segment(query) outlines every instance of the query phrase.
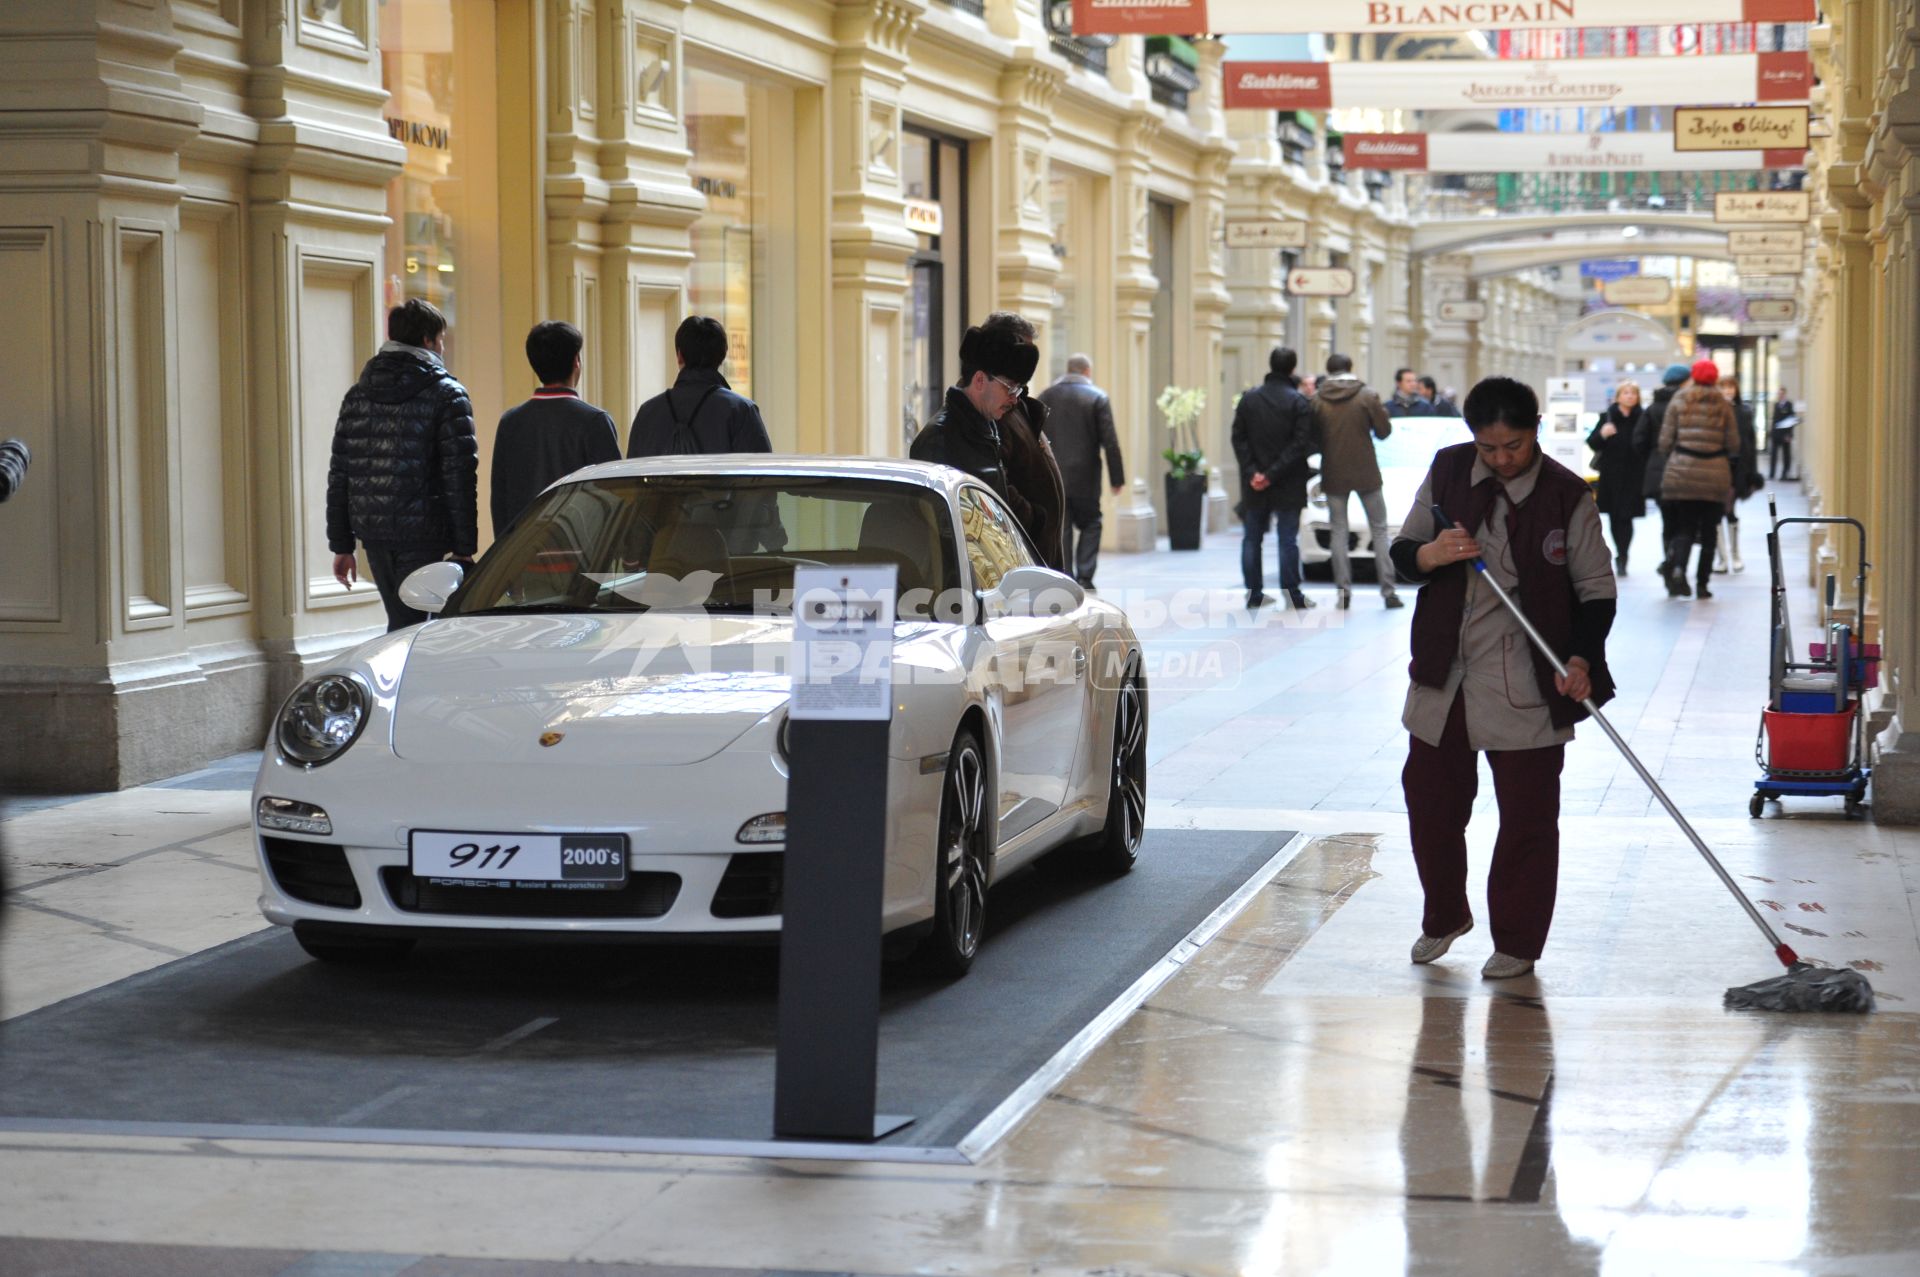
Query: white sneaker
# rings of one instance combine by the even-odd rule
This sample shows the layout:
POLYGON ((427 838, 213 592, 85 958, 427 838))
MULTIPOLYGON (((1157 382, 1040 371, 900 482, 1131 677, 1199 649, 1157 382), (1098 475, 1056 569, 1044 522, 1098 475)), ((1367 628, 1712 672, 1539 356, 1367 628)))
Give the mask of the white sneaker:
POLYGON ((1473 930, 1473 922, 1470 916, 1468 921, 1459 929, 1438 937, 1423 935, 1412 945, 1411 960, 1414 964, 1424 964, 1431 963, 1445 954, 1449 949, 1453 941, 1473 930))
POLYGON ((1534 968, 1535 964, 1534 960, 1511 956, 1495 951, 1481 969, 1483 979, 1497 980, 1510 979, 1529 974, 1534 968))

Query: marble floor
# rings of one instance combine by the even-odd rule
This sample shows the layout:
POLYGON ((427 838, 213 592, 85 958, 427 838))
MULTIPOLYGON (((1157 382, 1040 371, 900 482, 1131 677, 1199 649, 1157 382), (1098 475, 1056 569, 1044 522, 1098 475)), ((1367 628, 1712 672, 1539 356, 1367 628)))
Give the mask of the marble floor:
MULTIPOLYGON (((1588 727, 1570 750, 1564 786, 1562 875, 1553 936, 1535 976, 1495 985, 1480 980, 1484 928, 1430 968, 1405 961, 1420 918, 1399 784, 1407 611, 1387 612, 1368 589, 1342 614, 1322 586, 1314 612, 1239 612, 1237 539, 1221 534, 1198 553, 1108 558, 1099 585, 1138 616, 1155 650, 1150 823, 1159 827, 1304 831, 1311 837, 1282 873, 1039 1101, 1027 1119, 968 1166, 50 1133, 0 1132, 0 1272, 284 1275, 861 1273, 874 1275, 1721 1272, 1906 1273, 1920 1271, 1920 834, 1844 819, 1838 799, 1804 799, 1750 821, 1753 735, 1764 690, 1767 574, 1756 534, 1711 603, 1669 602, 1650 569, 1659 552, 1644 520, 1610 651, 1623 691, 1608 714, 1773 923, 1804 955, 1866 972, 1881 1000, 1869 1017, 1724 1012, 1721 991, 1778 972, 1764 940, 1602 735, 1588 727)), ((173 785, 14 808, 4 821, 9 906, 0 935, 0 1016, 10 1018, 258 929, 244 793, 229 787, 239 764, 173 785)), ((1486 784, 1471 838, 1479 883, 1494 830, 1486 784)))

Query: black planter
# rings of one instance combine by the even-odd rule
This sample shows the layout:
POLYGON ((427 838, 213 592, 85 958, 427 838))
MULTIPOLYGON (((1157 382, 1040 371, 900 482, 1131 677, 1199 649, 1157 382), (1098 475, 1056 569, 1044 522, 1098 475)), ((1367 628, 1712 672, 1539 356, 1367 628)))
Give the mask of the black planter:
POLYGON ((1207 498, 1207 477, 1203 472, 1179 477, 1170 473, 1164 476, 1167 523, 1170 547, 1175 550, 1198 550, 1201 546, 1205 522, 1207 498))

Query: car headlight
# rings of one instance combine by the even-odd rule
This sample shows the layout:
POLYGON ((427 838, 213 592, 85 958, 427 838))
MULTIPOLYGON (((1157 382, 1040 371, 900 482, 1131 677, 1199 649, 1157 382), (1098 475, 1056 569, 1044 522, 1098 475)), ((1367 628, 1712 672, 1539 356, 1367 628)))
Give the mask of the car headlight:
POLYGON ((352 745, 364 728, 370 709, 370 694, 364 683, 352 675, 332 674, 313 679, 298 687, 282 708, 276 722, 276 742, 281 752, 291 761, 311 768, 332 760, 352 745))

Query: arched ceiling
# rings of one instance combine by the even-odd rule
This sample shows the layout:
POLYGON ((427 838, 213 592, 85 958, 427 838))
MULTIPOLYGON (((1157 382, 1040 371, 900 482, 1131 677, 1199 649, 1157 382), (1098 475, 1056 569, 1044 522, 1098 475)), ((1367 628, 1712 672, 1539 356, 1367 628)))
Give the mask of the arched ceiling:
POLYGON ((1724 240, 1672 235, 1644 234, 1636 238, 1621 240, 1618 244, 1549 239, 1489 243, 1471 251, 1468 275, 1476 279, 1539 267, 1602 257, 1670 256, 1733 260, 1724 240))
POLYGON ((1423 222, 1414 228, 1411 245, 1414 256, 1459 251, 1477 244, 1564 231, 1643 228, 1640 240, 1620 239, 1617 248, 1603 241, 1582 240, 1586 256, 1627 253, 1648 237, 1665 232, 1692 232, 1724 236, 1725 228, 1716 224, 1710 214, 1669 214, 1644 209, 1619 212, 1574 212, 1551 214, 1476 217, 1423 222))

